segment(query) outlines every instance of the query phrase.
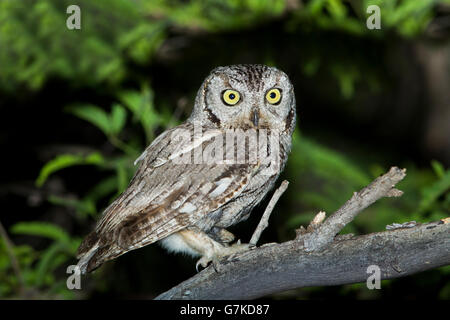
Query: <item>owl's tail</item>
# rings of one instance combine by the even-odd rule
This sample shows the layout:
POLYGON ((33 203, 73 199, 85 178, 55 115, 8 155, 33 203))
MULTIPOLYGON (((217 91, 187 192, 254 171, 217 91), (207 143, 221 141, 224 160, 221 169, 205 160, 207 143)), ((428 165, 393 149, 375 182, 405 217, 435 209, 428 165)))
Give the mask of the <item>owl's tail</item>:
POLYGON ((86 237, 80 245, 77 252, 76 256, 79 260, 77 264, 82 274, 86 274, 85 273, 90 271, 88 267, 92 258, 97 252, 99 248, 99 238, 97 232, 93 231, 86 237))
POLYGON ((80 270, 81 274, 85 274, 93 270, 91 267, 89 267, 92 257, 96 254, 99 247, 97 243, 96 245, 89 250, 89 251, 84 254, 80 255, 77 255, 77 259, 78 257, 79 259, 77 266, 80 270))
POLYGON ((88 273, 100 267, 103 263, 107 261, 115 258, 127 252, 113 243, 107 243, 104 238, 99 237, 96 231, 94 231, 87 236, 78 249, 77 256, 79 260, 77 264, 82 274, 88 273))

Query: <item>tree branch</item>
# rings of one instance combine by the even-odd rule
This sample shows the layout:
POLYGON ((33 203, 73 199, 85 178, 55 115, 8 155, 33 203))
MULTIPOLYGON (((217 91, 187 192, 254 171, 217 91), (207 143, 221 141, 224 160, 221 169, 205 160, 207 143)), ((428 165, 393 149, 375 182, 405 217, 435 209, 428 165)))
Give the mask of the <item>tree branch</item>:
POLYGON ((445 224, 441 221, 420 225, 414 227, 376 233, 332 243, 323 251, 306 253, 297 239, 279 244, 269 244, 240 255, 239 260, 223 265, 219 274, 210 267, 157 297, 157 299, 252 299, 275 293, 300 287, 337 285, 364 282, 368 279, 367 268, 372 264, 380 267, 382 280, 401 277, 441 266, 450 264, 450 223, 445 224))
POLYGON ((273 243, 236 255, 230 260, 221 261, 220 273, 210 267, 155 298, 158 299, 251 299, 299 287, 336 285, 368 281, 367 268, 372 265, 379 266, 381 273, 381 279, 391 279, 450 264, 450 219, 424 224, 407 224, 390 226, 388 231, 359 236, 336 237, 337 233, 347 224, 353 220, 359 212, 382 197, 399 196, 401 192, 393 187, 405 177, 405 171, 394 167, 389 172, 373 181, 370 185, 358 192, 337 211, 324 221, 325 215, 323 211, 318 213, 307 229, 301 228, 295 240, 279 244, 273 243))
POLYGON ((266 209, 254 233, 253 234, 251 239, 249 243, 253 245, 256 245, 262 233, 268 225, 268 222, 270 215, 274 208, 277 202, 281 196, 286 190, 288 186, 288 181, 284 180, 280 186, 275 192, 266 209))

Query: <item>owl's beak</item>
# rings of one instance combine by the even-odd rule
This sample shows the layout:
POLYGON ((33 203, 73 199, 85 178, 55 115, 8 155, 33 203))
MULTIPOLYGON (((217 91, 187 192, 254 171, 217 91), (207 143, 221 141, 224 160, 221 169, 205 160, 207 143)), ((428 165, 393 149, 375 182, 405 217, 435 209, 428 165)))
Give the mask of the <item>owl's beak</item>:
POLYGON ((259 111, 257 110, 253 110, 251 114, 251 119, 250 119, 256 128, 257 127, 258 127, 260 116, 259 111))

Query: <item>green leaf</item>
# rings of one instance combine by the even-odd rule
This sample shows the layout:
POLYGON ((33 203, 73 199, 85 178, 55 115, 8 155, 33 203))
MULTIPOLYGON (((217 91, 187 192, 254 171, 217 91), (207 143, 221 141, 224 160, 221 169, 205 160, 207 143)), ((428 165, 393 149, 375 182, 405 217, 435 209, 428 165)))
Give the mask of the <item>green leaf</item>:
POLYGON ((445 174, 445 170, 443 165, 439 162, 435 160, 432 160, 431 163, 431 165, 435 173, 439 178, 443 178, 443 177, 445 174))
POLYGON ((448 170, 443 177, 434 183, 422 189, 422 199, 419 205, 418 214, 420 214, 430 209, 439 197, 450 190, 450 170, 448 170))
POLYGON ((96 209, 95 202, 88 198, 82 199, 74 199, 66 198, 54 195, 50 195, 48 198, 49 202, 55 205, 59 205, 67 207, 73 208, 79 212, 86 215, 87 214, 94 216, 96 213, 96 209))
POLYGON ((128 180, 127 171, 125 165, 126 164, 122 161, 118 161, 116 168, 117 176, 117 180, 118 192, 121 193, 125 190, 128 184, 128 180))
POLYGON ((36 267, 36 286, 39 287, 43 285, 47 274, 52 271, 66 260, 68 259, 68 255, 62 259, 61 258, 57 259, 65 249, 64 243, 56 242, 49 246, 43 253, 36 267))
POLYGON ((345 18, 346 14, 346 10, 345 6, 341 1, 335 0, 328 0, 326 4, 327 9, 334 18, 341 19, 345 18))
POLYGON ((125 108, 119 104, 114 104, 112 108, 111 117, 111 126, 110 130, 112 134, 116 134, 116 135, 120 133, 126 122, 126 118, 127 116, 125 108))
POLYGON ((70 243, 70 236, 60 227, 56 225, 44 222, 36 221, 30 222, 20 222, 14 225, 10 229, 10 231, 15 234, 20 234, 38 236, 53 239, 53 240, 68 244, 70 243))
POLYGON ((132 91, 124 91, 119 94, 119 98, 124 105, 133 113, 133 117, 139 121, 146 134, 147 142, 153 141, 153 132, 156 127, 161 124, 163 120, 154 108, 153 96, 154 98, 153 91, 147 86, 143 86, 142 92, 132 91))
POLYGON ((102 109, 96 106, 92 105, 77 105, 79 106, 74 106, 67 108, 67 111, 75 115, 80 118, 85 120, 91 123, 97 127, 104 132, 104 134, 108 136, 113 133, 113 127, 111 124, 111 120, 108 114, 102 109))
POLYGON ((40 187, 44 184, 50 174, 65 168, 77 165, 100 165, 104 163, 104 159, 100 153, 94 152, 86 156, 70 154, 63 154, 56 157, 52 160, 45 164, 40 171, 39 175, 36 181, 36 186, 40 187))

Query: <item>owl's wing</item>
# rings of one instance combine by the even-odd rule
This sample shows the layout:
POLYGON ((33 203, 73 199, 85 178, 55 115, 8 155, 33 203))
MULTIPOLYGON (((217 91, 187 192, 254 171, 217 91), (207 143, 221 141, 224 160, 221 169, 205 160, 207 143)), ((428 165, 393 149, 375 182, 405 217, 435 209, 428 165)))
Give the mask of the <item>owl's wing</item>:
MULTIPOLYGON (((84 240, 79 249, 78 256, 83 270, 91 271, 104 262, 129 251, 152 243, 164 238, 169 235, 194 224, 239 195, 245 188, 251 177, 258 169, 258 164, 206 164, 201 162, 196 164, 193 158, 194 150, 200 144, 195 145, 190 149, 186 141, 170 139, 169 135, 178 134, 176 130, 183 130, 190 129, 189 125, 182 125, 166 132, 155 140, 143 154, 140 166, 126 191, 113 202, 105 211, 95 230, 84 240), (179 159, 182 155, 186 155, 189 149, 193 157, 186 158, 188 163, 175 163, 175 158, 179 159)), ((203 150, 211 139, 205 138, 201 146, 203 150)))

